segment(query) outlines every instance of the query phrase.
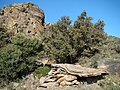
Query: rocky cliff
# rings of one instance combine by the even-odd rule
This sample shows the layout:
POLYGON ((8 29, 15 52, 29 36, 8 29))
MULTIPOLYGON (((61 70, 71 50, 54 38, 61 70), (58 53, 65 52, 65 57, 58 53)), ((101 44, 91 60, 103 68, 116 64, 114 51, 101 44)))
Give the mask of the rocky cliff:
POLYGON ((28 2, 28 3, 17 4, 13 4, 9 6, 5 6, 4 8, 0 9, 0 26, 8 30, 8 32, 16 33, 21 32, 26 33, 24 34, 35 35, 39 35, 41 31, 42 33, 44 30, 44 18, 45 18, 43 10, 42 10, 36 5, 32 3, 28 2))

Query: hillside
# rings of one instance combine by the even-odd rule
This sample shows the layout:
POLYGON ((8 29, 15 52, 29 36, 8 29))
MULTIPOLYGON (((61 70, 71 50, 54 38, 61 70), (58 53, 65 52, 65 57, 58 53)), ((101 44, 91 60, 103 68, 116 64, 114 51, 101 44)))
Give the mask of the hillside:
POLYGON ((89 16, 85 10, 78 16, 77 20, 72 23, 72 21, 68 16, 64 16, 60 18, 57 22, 52 24, 45 22, 45 18, 44 11, 34 4, 29 2, 27 3, 17 4, 13 4, 9 6, 5 6, 4 8, 0 9, 0 86, 2 89, 13 90, 19 90, 23 89, 28 90, 47 90, 51 89, 51 90, 55 89, 68 90, 68 89, 73 90, 90 90, 88 89, 94 90, 98 89, 99 90, 120 90, 120 69, 119 71, 120 65, 120 38, 112 36, 107 35, 104 31, 104 27, 105 25, 104 21, 100 20, 95 23, 92 22, 93 18, 89 16), (51 83, 56 83, 57 81, 59 85, 51 87, 51 83), (41 83, 44 84, 45 81, 49 84, 46 86, 42 86, 41 83))

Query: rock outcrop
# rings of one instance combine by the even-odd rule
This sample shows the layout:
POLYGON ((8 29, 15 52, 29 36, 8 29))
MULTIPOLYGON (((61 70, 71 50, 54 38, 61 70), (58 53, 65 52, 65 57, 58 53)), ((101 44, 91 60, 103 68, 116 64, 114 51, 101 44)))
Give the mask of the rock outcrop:
POLYGON ((100 79, 102 79, 102 76, 108 74, 108 72, 104 69, 98 69, 83 67, 79 65, 67 64, 51 64, 52 69, 51 70, 48 74, 48 75, 39 79, 39 87, 48 88, 53 87, 57 87, 61 86, 59 87, 68 86, 78 86, 84 83, 85 82, 89 83, 90 84, 95 83, 100 79))
POLYGON ((98 80, 102 79, 102 77, 104 74, 108 74, 108 72, 107 71, 102 69, 98 69, 83 67, 79 65, 67 64, 51 64, 52 68, 51 66, 51 71, 46 76, 39 78, 35 76, 32 74, 31 74, 27 76, 23 79, 23 82, 18 85, 17 83, 13 83, 13 88, 16 90, 19 88, 22 88, 26 90, 53 90, 54 87, 55 89, 55 90, 59 89, 59 90, 63 90, 64 89, 60 89, 61 88, 63 88, 67 86, 74 87, 83 87, 84 85, 95 84, 98 86, 97 83, 98 80))
POLYGON ((48 84, 54 83, 59 86, 75 86, 73 85, 77 86, 81 84, 82 83, 82 79, 86 79, 86 78, 90 80, 93 80, 91 81, 86 81, 91 83, 93 82, 97 82, 98 79, 101 79, 97 77, 100 77, 107 74, 109 73, 105 70, 101 69, 88 68, 84 67, 83 67, 79 65, 67 64, 51 64, 52 68, 53 67, 50 72, 49 72, 47 77, 45 77, 47 78, 43 80, 43 79, 41 80, 42 82, 40 86, 42 87, 46 87, 46 88, 50 86, 52 86, 48 84))
POLYGON ((103 75, 108 73, 107 70, 103 69, 97 69, 93 68, 83 67, 79 65, 67 64, 51 64, 52 67, 55 67, 63 69, 66 73, 77 76, 82 77, 91 77, 103 75))
POLYGON ((44 18, 45 18, 43 10, 42 10, 36 5, 32 3, 28 2, 29 3, 17 4, 13 4, 9 6, 6 6, 2 9, 0 9, 0 26, 8 30, 8 32, 16 33, 21 32, 22 32, 28 35, 39 35, 41 31, 42 33, 44 30, 44 18))

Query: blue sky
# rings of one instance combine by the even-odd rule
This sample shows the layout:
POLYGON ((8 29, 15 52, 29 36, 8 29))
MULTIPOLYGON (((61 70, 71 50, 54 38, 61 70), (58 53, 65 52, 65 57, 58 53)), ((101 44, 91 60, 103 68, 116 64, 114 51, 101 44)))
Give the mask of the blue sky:
POLYGON ((100 18, 100 20, 104 20, 105 24, 106 24, 104 32, 105 31, 108 35, 112 35, 115 36, 120 37, 120 23, 119 25, 120 19, 120 0, 0 0, 0 7, 1 9, 4 5, 8 5, 14 3, 31 2, 35 3, 36 4, 42 9, 44 10, 45 14, 45 21, 48 22, 54 23, 55 22, 59 19, 60 19, 61 16, 69 16, 72 21, 75 21, 82 11, 85 10, 87 11, 89 17, 90 16, 94 18, 93 22, 97 22, 100 18))

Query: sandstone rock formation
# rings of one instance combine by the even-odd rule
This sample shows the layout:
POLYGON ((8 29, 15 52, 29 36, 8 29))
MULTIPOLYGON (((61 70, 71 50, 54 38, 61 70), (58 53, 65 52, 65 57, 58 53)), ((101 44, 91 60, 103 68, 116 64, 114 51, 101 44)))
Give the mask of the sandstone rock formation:
POLYGON ((17 32, 22 32, 29 35, 39 35, 41 31, 42 33, 44 30, 44 18, 45 18, 43 10, 42 10, 37 6, 35 4, 28 2, 29 3, 17 4, 13 4, 9 6, 6 6, 2 9, 0 9, 0 26, 8 30, 8 32, 19 33, 17 32))
MULTIPOLYGON (((107 72, 105 70, 83 67, 79 65, 67 64, 51 64, 51 71, 48 73, 49 74, 45 76, 40 78, 37 77, 32 74, 31 74, 27 76, 23 79, 23 82, 18 85, 18 83, 13 83, 13 86, 15 90, 19 90, 17 89, 20 88, 27 90, 53 90, 54 87, 54 90, 57 90, 59 87, 59 90, 65 90, 62 88, 69 86, 74 88, 75 87, 81 87, 81 89, 84 85, 86 86, 90 84, 96 84, 95 86, 97 85, 98 87, 97 82, 98 80, 102 79, 103 74, 107 74, 107 72), (97 77, 101 76, 100 77, 100 78, 97 77)), ((83 88, 82 90, 84 90, 83 88)), ((92 88, 91 90, 93 90, 92 88)), ((97 90, 99 90, 98 88, 97 90)))
POLYGON ((104 75, 109 73, 106 70, 100 69, 89 68, 83 67, 79 65, 67 64, 51 64, 52 68, 51 70, 46 77, 42 77, 40 80, 40 87, 48 88, 52 86, 50 85, 54 85, 54 87, 57 86, 78 86, 83 83, 85 83, 81 80, 84 79, 89 81, 85 81, 89 83, 97 82, 97 80, 98 80, 104 75))
POLYGON ((74 75, 76 75, 80 77, 92 77, 106 74, 108 73, 107 70, 103 69, 97 69, 93 68, 83 67, 79 65, 67 64, 51 64, 52 67, 57 67, 62 69, 69 74, 74 75))

